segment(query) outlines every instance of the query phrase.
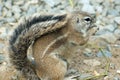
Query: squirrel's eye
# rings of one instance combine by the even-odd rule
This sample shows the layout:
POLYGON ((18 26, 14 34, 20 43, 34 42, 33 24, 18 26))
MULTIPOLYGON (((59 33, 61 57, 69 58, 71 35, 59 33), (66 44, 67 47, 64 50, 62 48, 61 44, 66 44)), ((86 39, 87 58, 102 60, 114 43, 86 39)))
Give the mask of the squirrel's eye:
POLYGON ((86 17, 84 18, 85 22, 89 23, 90 21, 91 23, 91 18, 90 17, 86 17))

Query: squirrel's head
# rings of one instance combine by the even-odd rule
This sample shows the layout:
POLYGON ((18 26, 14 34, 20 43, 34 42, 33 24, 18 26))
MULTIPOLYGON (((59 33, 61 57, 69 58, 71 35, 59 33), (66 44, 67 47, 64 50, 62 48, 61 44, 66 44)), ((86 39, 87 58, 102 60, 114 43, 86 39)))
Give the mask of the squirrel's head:
POLYGON ((96 32, 97 28, 95 24, 96 20, 96 16, 95 15, 84 12, 80 12, 76 11, 76 12, 71 13, 71 15, 68 22, 69 28, 69 33, 70 31, 69 36, 70 39, 69 40, 74 43, 81 44, 87 43, 85 42, 89 39, 89 35, 90 36, 94 33, 96 32))

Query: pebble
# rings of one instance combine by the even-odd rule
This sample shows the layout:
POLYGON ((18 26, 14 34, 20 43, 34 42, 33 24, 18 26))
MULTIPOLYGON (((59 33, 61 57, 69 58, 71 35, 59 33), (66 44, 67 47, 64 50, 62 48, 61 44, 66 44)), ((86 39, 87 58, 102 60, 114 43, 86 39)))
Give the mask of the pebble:
POLYGON ((116 29, 116 25, 115 27, 113 24, 109 24, 105 26, 104 29, 105 30, 112 32, 116 29))
POLYGON ((116 73, 120 74, 120 70, 117 70, 116 73))
POLYGON ((0 27, 0 31, 1 35, 0 33, 0 39, 5 40, 6 40, 7 36, 8 36, 7 33, 7 28, 3 27, 1 29, 0 27))
POLYGON ((8 18, 4 18, 4 20, 10 23, 13 22, 15 22, 15 18, 14 17, 10 17, 8 18))
POLYGON ((4 62, 5 58, 1 53, 0 56, 0 64, 4 62))
POLYGON ((107 50, 103 50, 103 54, 100 50, 96 55, 98 56, 96 57, 112 57, 112 53, 111 52, 107 50), (104 56, 104 55, 105 55, 106 56, 104 56))
POLYGON ((120 29, 118 29, 114 31, 114 35, 118 38, 116 39, 120 39, 120 29))
POLYGON ((86 48, 83 53, 84 53, 85 56, 89 57, 93 56, 92 51, 91 49, 87 48, 86 48))
POLYGON ((0 42, 0 53, 3 53, 3 50, 5 45, 4 44, 0 42))
POLYGON ((101 62, 95 59, 91 59, 87 60, 84 60, 83 63, 85 63, 85 64, 90 66, 93 67, 101 65, 101 62))
POLYGON ((111 15, 118 16, 119 15, 119 11, 112 9, 113 10, 108 10, 108 14, 111 15))
POLYGON ((52 7, 59 4, 60 2, 61 4, 61 0, 44 0, 46 4, 47 3, 50 7, 52 7))
POLYGON ((37 8, 38 7, 33 6, 30 6, 27 12, 28 17, 29 16, 35 13, 37 8))
POLYGON ((84 80, 84 78, 86 78, 91 76, 93 76, 87 73, 83 73, 85 74, 81 74, 80 79, 80 80, 84 80))
POLYGON ((95 7, 96 13, 100 13, 99 14, 103 12, 103 6, 97 6, 95 7))
POLYGON ((80 3, 85 4, 89 4, 90 2, 90 0, 80 0, 80 3))
POLYGON ((113 80, 120 80, 120 78, 116 77, 115 76, 113 80))
POLYGON ((114 0, 114 3, 119 5, 120 4, 120 0, 114 0))
POLYGON ((12 7, 12 2, 13 1, 9 0, 5 2, 4 5, 6 8, 11 9, 12 7))
POLYGON ((117 39, 113 33, 109 32, 106 33, 101 35, 100 34, 100 38, 106 39, 104 40, 107 41, 109 43, 115 43, 117 39))
POLYGON ((7 7, 6 9, 4 6, 2 16, 5 17, 6 17, 6 16, 8 13, 7 7))
POLYGON ((93 6, 88 4, 84 4, 81 10, 89 13, 95 13, 95 10, 93 6))
POLYGON ((119 11, 120 13, 120 5, 116 5, 118 6, 115 6, 115 10, 119 11))
POLYGON ((0 3, 0 17, 2 14, 2 5, 0 3))
POLYGON ((120 17, 115 17, 114 19, 117 24, 120 24, 120 17))

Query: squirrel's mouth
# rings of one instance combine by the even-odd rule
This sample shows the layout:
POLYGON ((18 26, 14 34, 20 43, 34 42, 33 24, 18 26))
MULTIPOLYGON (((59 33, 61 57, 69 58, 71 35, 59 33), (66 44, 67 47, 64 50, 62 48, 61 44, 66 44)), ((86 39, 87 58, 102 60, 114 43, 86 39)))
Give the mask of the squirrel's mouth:
POLYGON ((92 36, 93 34, 94 36, 99 29, 99 27, 95 24, 91 25, 87 30, 88 33, 87 34, 92 36))
POLYGON ((89 28, 88 26, 87 32, 88 31, 93 28, 98 26, 96 24, 92 24, 89 28))

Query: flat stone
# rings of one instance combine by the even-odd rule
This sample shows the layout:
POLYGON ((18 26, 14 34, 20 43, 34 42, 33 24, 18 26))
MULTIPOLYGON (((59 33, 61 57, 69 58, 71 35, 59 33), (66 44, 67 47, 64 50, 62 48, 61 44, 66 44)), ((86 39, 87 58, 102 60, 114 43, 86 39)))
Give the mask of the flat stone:
POLYGON ((85 60, 83 61, 85 64, 93 67, 101 65, 101 62, 97 61, 99 60, 93 59, 88 59, 90 60, 85 60))
POLYGON ((91 50, 88 48, 86 48, 83 53, 84 53, 85 56, 90 57, 93 55, 91 50))
POLYGON ((12 2, 13 1, 9 0, 4 3, 5 7, 7 7, 9 9, 13 8, 12 7, 12 2))
POLYGON ((85 4, 89 4, 90 2, 90 0, 80 0, 80 3, 85 4))
POLYGON ((97 54, 96 53, 97 57, 104 57, 105 54, 105 57, 112 57, 112 53, 111 52, 107 50, 103 50, 103 54, 100 50, 97 54))
POLYGON ((89 13, 95 13, 95 10, 93 6, 88 4, 84 4, 81 10, 89 13))
POLYGON ((3 7, 0 3, 0 17, 2 14, 2 7, 3 7))
MULTIPOLYGON (((95 6, 96 12, 101 13, 103 12, 103 6, 96 6, 96 8, 95 6)), ((99 1, 100 0, 98 0, 98 1, 99 1)))
POLYGON ((114 0, 115 5, 116 4, 120 4, 120 0, 114 0))
POLYGON ((1 29, 0 27, 0 31, 1 35, 0 33, 0 39, 5 40, 6 39, 8 35, 7 34, 7 28, 3 27, 1 29))
POLYGON ((1 53, 0 56, 0 64, 4 62, 5 58, 1 53))
POLYGON ((119 11, 120 13, 120 5, 116 5, 118 6, 115 6, 115 10, 119 11))
POLYGON ((5 45, 2 43, 0 43, 0 53, 3 53, 3 50, 5 45))
POLYGON ((14 5, 13 7, 12 5, 12 12, 15 14, 22 12, 21 11, 20 7, 18 5, 14 5))
POLYGON ((59 4, 60 2, 61 4, 61 0, 44 0, 46 4, 47 3, 50 7, 52 7, 59 4))
POLYGON ((118 29, 114 31, 114 35, 118 38, 116 39, 120 39, 120 29, 118 29))
POLYGON ((106 33, 102 35, 100 35, 100 38, 106 39, 104 40, 107 41, 109 43, 115 43, 117 39, 113 33, 109 32, 106 33))
POLYGON ((113 32, 116 28, 117 27, 112 24, 108 24, 110 25, 107 25, 103 28, 111 32, 113 32))
POLYGON ((4 20, 10 23, 13 22, 15 22, 15 18, 13 17, 7 17, 9 18, 4 18, 4 20))
POLYGON ((120 17, 115 17, 114 19, 117 24, 120 24, 120 17))
POLYGON ((120 74, 120 70, 117 70, 116 73, 120 74))
POLYGON ((30 6, 27 12, 27 15, 31 15, 35 13, 37 8, 34 6, 30 6))
POLYGON ((118 16, 119 15, 119 11, 118 11, 114 9, 110 9, 112 10, 108 10, 108 14, 111 15, 118 16))

